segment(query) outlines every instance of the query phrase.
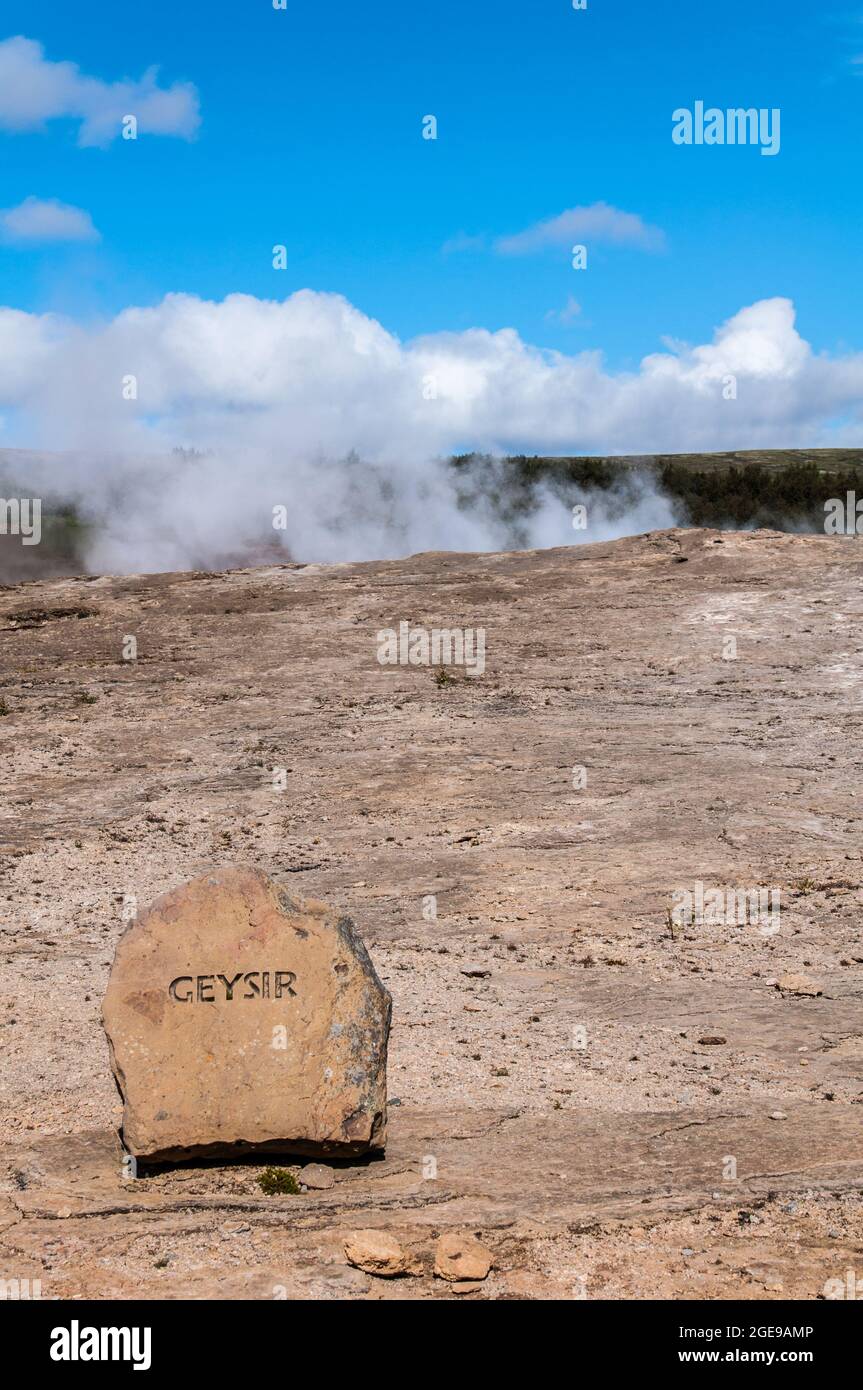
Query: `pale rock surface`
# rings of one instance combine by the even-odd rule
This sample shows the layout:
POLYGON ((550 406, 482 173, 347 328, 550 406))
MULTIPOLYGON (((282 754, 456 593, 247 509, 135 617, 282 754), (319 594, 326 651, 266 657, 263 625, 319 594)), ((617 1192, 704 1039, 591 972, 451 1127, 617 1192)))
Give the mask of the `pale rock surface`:
POLYGON ((821 995, 823 991, 820 985, 809 977, 801 973, 788 973, 779 979, 776 986, 780 991, 800 996, 817 997, 821 995))

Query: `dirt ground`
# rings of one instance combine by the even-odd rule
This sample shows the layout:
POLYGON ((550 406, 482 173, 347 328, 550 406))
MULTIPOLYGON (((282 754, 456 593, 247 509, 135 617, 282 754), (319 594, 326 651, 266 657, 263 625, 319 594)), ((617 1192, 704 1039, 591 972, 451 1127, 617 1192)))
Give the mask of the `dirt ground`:
POLYGON ((863 1275, 863 938, 860 927, 863 757, 863 543, 837 538, 691 530, 553 551, 494 555, 424 554, 405 561, 27 583, 0 589, 0 964, 0 1279, 40 1279, 42 1297, 478 1299, 821 1298, 826 1280, 863 1275), (383 1161, 337 1165, 333 1190, 266 1198, 254 1162, 165 1168, 129 1181, 116 1134, 121 1113, 100 1021, 100 1003, 125 913, 212 866, 245 862, 351 913, 395 1002, 389 1066, 389 1146, 383 1161), (376 632, 400 623, 486 629, 486 673, 442 683, 431 668, 379 665, 376 632), (781 927, 668 921, 674 895, 695 886, 781 891, 781 927), (489 1279, 462 1294, 431 1274, 434 1240, 443 1231, 475 1232, 496 1256, 489 1279), (379 1280, 345 1263, 344 1234, 368 1226, 392 1232, 426 1272, 397 1280, 379 1280), (789 973, 806 976, 820 994, 776 987, 789 973))

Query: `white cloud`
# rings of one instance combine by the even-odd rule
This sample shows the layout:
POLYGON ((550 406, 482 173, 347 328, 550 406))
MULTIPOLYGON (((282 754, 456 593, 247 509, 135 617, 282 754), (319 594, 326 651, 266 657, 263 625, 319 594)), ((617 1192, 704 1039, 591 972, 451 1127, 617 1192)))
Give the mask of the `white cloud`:
POLYGON ((41 200, 35 197, 28 197, 18 206, 0 211, 0 232, 5 240, 24 243, 30 242, 95 241, 99 239, 99 234, 92 221, 90 214, 84 210, 53 200, 41 200))
MULTIPOLYGON (((113 528, 94 564, 120 569, 218 565, 245 536, 267 534, 272 505, 289 506, 289 543, 303 559, 368 558, 430 548, 479 549, 504 542, 487 517, 455 508, 449 479, 432 460, 462 450, 567 454, 643 453, 859 443, 863 418, 863 355, 819 356, 799 334, 789 299, 762 300, 735 313, 704 343, 650 354, 635 371, 611 372, 597 351, 569 355, 532 347, 512 329, 437 333, 403 343, 340 296, 304 290, 279 303, 236 294, 218 303, 173 294, 152 308, 130 308, 105 324, 85 326, 0 308, 0 411, 8 416, 7 439, 24 446, 75 450, 74 486, 92 509, 108 514, 113 528), (212 451, 213 458, 180 465, 169 450, 180 444, 212 451), (138 400, 123 400, 123 378, 137 377, 138 400), (339 463, 354 448, 369 466, 339 463), (725 398, 728 377, 736 378, 736 399, 725 398)), ((548 505, 539 534, 545 544, 572 542, 572 531, 559 506, 548 505)), ((672 524, 650 502, 646 525, 672 524)), ((42 485, 59 482, 52 463, 42 485)))
POLYGON ((353 448, 380 461, 406 450, 419 458, 455 447, 550 448, 594 453, 828 443, 837 416, 863 417, 863 355, 818 356, 796 330, 793 303, 783 298, 763 300, 741 310, 719 327, 708 343, 649 354, 636 372, 610 372, 596 350, 570 355, 531 347, 513 329, 434 333, 403 343, 339 295, 303 290, 280 302, 235 294, 217 303, 178 293, 151 308, 129 308, 107 323, 84 328, 65 320, 0 310, 0 406, 27 409, 30 432, 53 447, 94 443, 107 434, 116 445, 199 444, 269 445, 288 440, 294 452, 343 452, 353 448), (138 401, 122 400, 120 378, 130 373, 138 379, 138 401), (729 374, 737 378, 737 400, 724 399, 723 382, 729 374))
POLYGON ((62 118, 80 121, 78 140, 80 146, 104 146, 121 133, 123 117, 133 115, 137 118, 139 134, 157 134, 193 138, 200 123, 198 96, 193 84, 177 82, 166 88, 158 85, 158 68, 150 67, 137 82, 127 79, 109 83, 82 73, 75 63, 48 61, 41 43, 19 35, 0 42, 0 128, 20 132, 41 129, 47 121, 62 118))
POLYGON ((664 233, 658 228, 647 223, 637 214, 622 211, 601 201, 591 205, 572 208, 556 216, 540 222, 514 235, 498 238, 495 243, 495 251, 505 255, 526 255, 552 248, 568 249, 573 243, 606 243, 634 246, 647 251, 660 250, 665 244, 664 233))

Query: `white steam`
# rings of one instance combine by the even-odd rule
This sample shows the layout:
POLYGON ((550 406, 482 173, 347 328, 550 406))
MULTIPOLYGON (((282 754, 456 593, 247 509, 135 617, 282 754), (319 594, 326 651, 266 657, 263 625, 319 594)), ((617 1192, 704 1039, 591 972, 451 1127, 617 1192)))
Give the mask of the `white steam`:
POLYGON ((494 549, 514 543, 545 545, 590 541, 675 523, 668 504, 644 483, 620 497, 597 492, 588 501, 588 528, 574 532, 568 508, 546 488, 514 529, 489 495, 459 509, 453 472, 441 461, 452 452, 602 454, 827 445, 858 431, 863 389, 863 356, 817 357, 795 329, 793 304, 778 298, 744 308, 719 329, 710 345, 676 347, 644 359, 637 373, 610 374, 596 352, 567 356, 530 347, 514 330, 441 333, 402 343, 340 296, 302 291, 279 303, 236 294, 217 304, 174 294, 152 308, 128 309, 106 324, 88 327, 0 308, 0 402, 7 442, 66 453, 63 460, 32 457, 15 465, 18 485, 75 499, 98 526, 89 563, 93 569, 132 571, 250 563, 284 547, 297 560, 382 558, 423 549, 494 549), (273 530, 273 507, 287 508, 287 530, 273 530), (201 454, 173 454, 178 445, 201 454))

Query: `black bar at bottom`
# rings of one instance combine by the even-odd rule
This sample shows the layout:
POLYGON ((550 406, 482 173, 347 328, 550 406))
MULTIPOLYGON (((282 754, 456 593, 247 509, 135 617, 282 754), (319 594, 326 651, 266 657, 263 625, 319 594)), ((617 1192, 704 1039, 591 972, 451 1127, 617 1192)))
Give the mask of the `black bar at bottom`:
MULTIPOLYGON (((358 1333, 369 1334, 371 1313, 378 1333, 398 1334, 407 1310, 424 1324, 429 1311, 412 1304, 364 1299, 338 1305, 309 1302, 287 1309, 279 1301, 205 1302, 112 1302, 8 1301, 0 1312, 26 1366, 60 1379, 80 1373, 90 1378, 102 1368, 159 1375, 167 1371, 224 1376, 233 1372, 282 1375, 291 1368, 288 1348, 297 1335, 297 1312, 307 1353, 313 1351, 316 1319, 329 1347, 335 1316, 340 1328, 339 1346, 359 1351, 358 1333), (353 1328, 351 1314, 358 1312, 363 1320, 353 1328)), ((509 1306, 512 1300, 496 1300, 464 1317, 463 1305, 453 1304, 461 1328, 483 1338, 475 1350, 482 1363, 513 1343, 513 1315, 525 1318, 524 1333, 564 1339, 555 1344, 585 1370, 596 1357, 605 1371, 677 1370, 698 1375, 702 1367, 760 1367, 764 1373, 794 1365, 816 1371, 820 1375, 856 1365, 862 1321, 856 1299, 810 1302, 595 1302, 543 1303, 520 1300, 518 1311, 509 1306), (496 1325, 495 1304, 506 1303, 507 1324, 496 1325)))

